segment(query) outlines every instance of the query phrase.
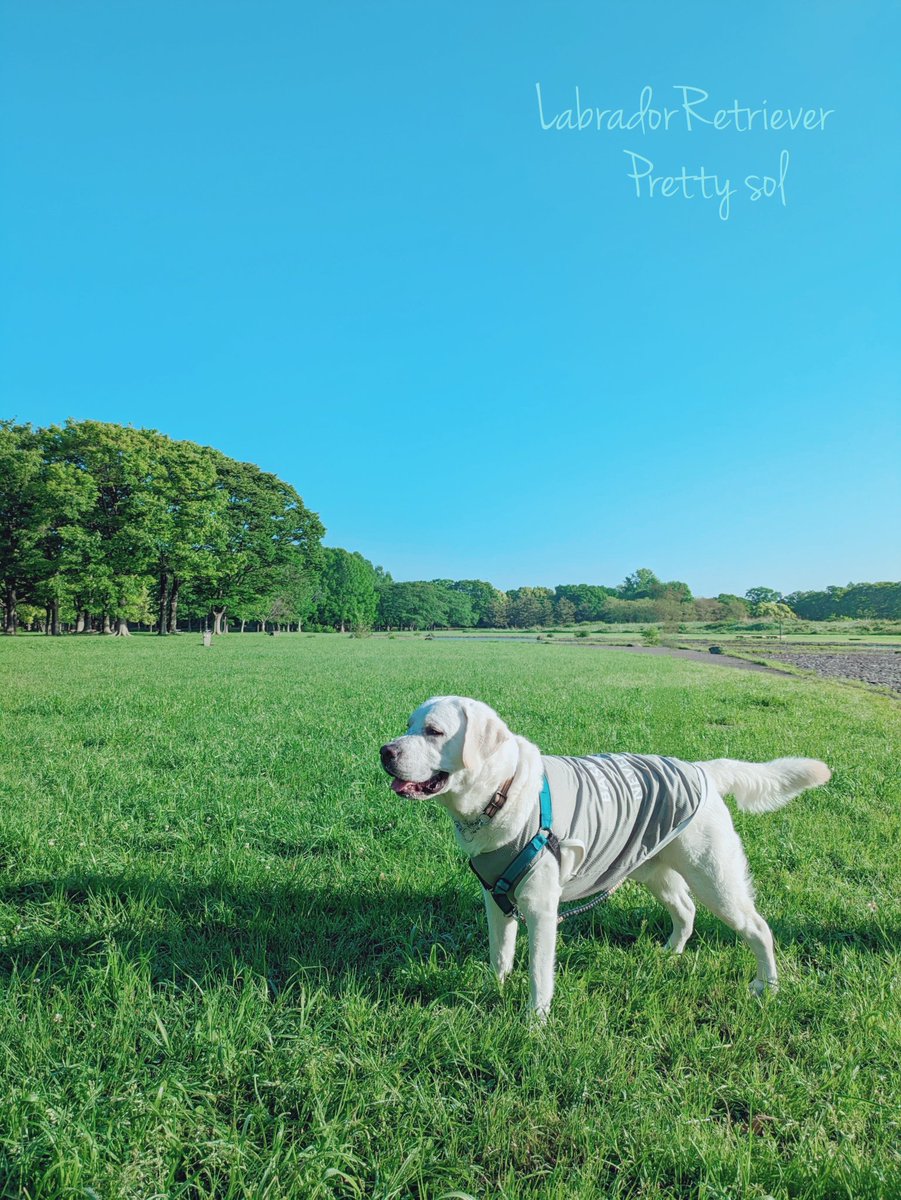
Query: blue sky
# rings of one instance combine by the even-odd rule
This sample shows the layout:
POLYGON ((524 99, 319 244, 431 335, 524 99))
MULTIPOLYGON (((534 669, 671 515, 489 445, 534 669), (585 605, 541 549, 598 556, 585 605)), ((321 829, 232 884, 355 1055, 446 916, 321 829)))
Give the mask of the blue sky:
POLYGON ((901 9, 894 3, 494 3, 171 2, 26 4, 0 3, 0 413, 41 424, 86 417, 158 428, 257 463, 294 483, 328 527, 327 543, 359 550, 400 578, 483 577, 500 585, 617 582, 639 564, 687 581, 699 595, 763 584, 786 590, 899 576, 899 186, 901 9), (731 107, 834 110, 821 130, 687 128, 683 110, 666 131, 541 129, 535 85, 541 83, 545 118, 575 105, 635 113, 646 85, 656 106, 678 109, 680 84, 709 92, 700 114, 731 107), (643 155, 660 177, 707 170, 737 189, 725 222, 714 199, 636 195, 627 150, 643 155), (777 176, 781 151, 790 151, 784 193, 751 202, 746 175, 777 176))

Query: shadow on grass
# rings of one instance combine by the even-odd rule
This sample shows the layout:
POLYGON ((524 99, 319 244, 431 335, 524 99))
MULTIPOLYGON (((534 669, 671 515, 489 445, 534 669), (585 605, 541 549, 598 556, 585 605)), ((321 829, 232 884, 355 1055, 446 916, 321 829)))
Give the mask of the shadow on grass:
MULTIPOLYGON (((362 883, 357 889, 323 886, 314 890, 301 883, 245 884, 224 880, 203 884, 146 876, 110 876, 89 873, 25 882, 0 888, 0 902, 23 907, 25 924, 16 940, 0 947, 0 975, 69 974, 106 961, 112 946, 128 958, 145 964, 154 983, 209 984, 250 972, 265 976, 275 994, 300 973, 332 981, 351 976, 377 990, 386 986, 430 999, 453 992, 470 960, 487 966, 487 943, 481 901, 465 887, 439 895, 424 889, 362 883), (63 929, 39 928, 50 914, 58 924, 63 906, 63 929), (429 979, 431 960, 439 962, 441 981, 429 979)), ((883 928, 863 916, 843 927, 774 921, 777 944, 800 946, 802 959, 815 960, 842 948, 881 954, 901 947, 901 931, 883 928)), ((601 915, 577 917, 563 927, 565 942, 574 948, 589 941, 625 947, 633 945, 643 930, 662 941, 669 931, 664 914, 602 908, 601 915)), ((698 932, 692 946, 702 951, 705 943, 735 943, 735 934, 699 910, 698 932)))
POLYGON ((300 972, 315 972, 332 980, 347 975, 383 984, 396 979, 399 970, 429 957, 436 945, 446 965, 462 966, 470 955, 487 958, 483 922, 470 894, 451 892, 444 896, 423 890, 361 884, 357 889, 331 888, 312 889, 302 884, 247 885, 224 880, 201 884, 156 877, 79 874, 55 879, 40 879, 0 888, 0 901, 22 908, 23 927, 0 950, 0 974, 29 974, 40 965, 41 974, 75 971, 107 956, 112 945, 127 957, 145 962, 155 982, 209 982, 238 975, 246 969, 266 976, 275 992, 300 972))

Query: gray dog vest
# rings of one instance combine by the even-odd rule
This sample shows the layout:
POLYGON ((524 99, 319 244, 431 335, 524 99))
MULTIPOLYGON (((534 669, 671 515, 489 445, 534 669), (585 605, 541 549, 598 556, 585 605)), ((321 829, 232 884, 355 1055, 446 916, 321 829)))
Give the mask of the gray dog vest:
MULTIPOLYGON (((587 757, 541 756, 550 789, 553 815, 552 832, 560 842, 575 841, 585 848, 584 860, 566 885, 566 899, 578 900, 613 888, 682 831, 696 815, 708 793, 707 775, 694 764, 667 757, 614 754, 587 757)), ((534 835, 539 823, 538 796, 517 838, 496 850, 475 856, 472 861, 476 874, 491 888, 534 835)))

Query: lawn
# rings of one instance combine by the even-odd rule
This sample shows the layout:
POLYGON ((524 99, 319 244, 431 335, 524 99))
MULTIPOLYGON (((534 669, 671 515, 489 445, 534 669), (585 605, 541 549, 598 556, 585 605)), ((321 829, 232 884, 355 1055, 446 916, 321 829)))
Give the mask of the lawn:
MULTIPOLYGON (((661 637, 665 643, 705 649, 711 644, 756 650, 758 644, 798 644, 812 648, 833 647, 866 649, 875 646, 901 646, 901 622, 892 620, 798 621, 784 622, 781 637, 779 623, 766 621, 734 622, 723 626, 704 622, 607 624, 591 623, 524 629, 459 629, 434 633, 435 638, 488 638, 492 640, 571 639, 576 637, 603 644, 641 644, 649 631, 661 637)), ((400 637, 418 637, 422 634, 402 633, 400 637)))
POLYGON ((0 1145, 0 1196, 83 1198, 450 1198, 833 1197, 893 1199, 901 1195, 901 949, 899 704, 895 700, 838 684, 552 644, 230 634, 206 651, 198 636, 0 640, 0 978, 3 986, 0 1145), (761 1004, 748 994, 753 956, 705 912, 683 957, 664 955, 665 913, 642 888, 627 884, 607 905, 564 926, 555 1007, 544 1031, 529 1030, 524 952, 502 997, 489 971, 480 888, 455 851, 443 812, 395 798, 379 768, 377 750, 425 695, 447 691, 479 696, 551 754, 627 750, 695 758, 815 755, 831 763, 834 782, 773 815, 737 819, 778 948, 783 990, 761 1004))

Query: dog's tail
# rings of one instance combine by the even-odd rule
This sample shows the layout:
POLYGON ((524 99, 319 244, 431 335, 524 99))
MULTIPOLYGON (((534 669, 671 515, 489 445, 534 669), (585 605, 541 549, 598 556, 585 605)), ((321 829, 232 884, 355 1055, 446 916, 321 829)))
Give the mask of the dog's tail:
POLYGON ((755 813, 769 812, 779 808, 808 788, 824 785, 831 777, 831 771, 826 764, 816 759, 790 757, 759 764, 729 759, 717 759, 697 764, 710 775, 721 795, 733 794, 740 810, 755 813))

